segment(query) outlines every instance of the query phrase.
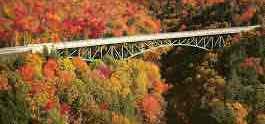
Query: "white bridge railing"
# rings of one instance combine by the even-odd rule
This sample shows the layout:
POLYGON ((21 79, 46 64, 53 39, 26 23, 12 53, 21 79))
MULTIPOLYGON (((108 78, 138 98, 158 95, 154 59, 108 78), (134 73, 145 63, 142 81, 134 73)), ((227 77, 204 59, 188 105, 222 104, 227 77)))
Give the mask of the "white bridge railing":
MULTIPOLYGON (((153 41, 160 40, 159 44, 161 44, 162 45, 165 40, 174 39, 182 39, 196 37, 204 37, 211 36, 235 34, 252 30, 261 26, 257 25, 257 26, 235 27, 230 28, 214 29, 199 30, 193 31, 176 32, 168 33, 161 33, 146 35, 130 36, 120 37, 108 38, 92 39, 76 41, 72 41, 55 43, 32 44, 30 44, 23 46, 10 47, 4 48, 0 48, 0 55, 3 54, 21 53, 26 52, 42 52, 44 48, 59 50, 68 49, 81 48, 99 46, 114 45, 118 44, 133 43, 143 42, 147 41, 151 42, 153 41)), ((188 43, 184 41, 174 45, 183 45, 187 44, 187 46, 192 46, 191 41, 188 43)), ((198 45, 198 47, 206 47, 204 46, 199 46, 197 42, 200 42, 196 39, 192 39, 192 40, 196 40, 195 46, 198 45)), ((171 42, 167 45, 173 44, 175 44, 171 42)), ((149 46, 151 45, 146 45, 149 46)))

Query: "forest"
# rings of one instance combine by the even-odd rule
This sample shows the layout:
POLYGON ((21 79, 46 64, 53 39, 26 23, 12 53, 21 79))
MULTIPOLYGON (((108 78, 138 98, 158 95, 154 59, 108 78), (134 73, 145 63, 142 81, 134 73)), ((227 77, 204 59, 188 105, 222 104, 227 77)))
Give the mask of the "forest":
POLYGON ((128 60, 117 60, 110 56, 90 62, 78 57, 71 58, 59 55, 55 50, 49 51, 45 50, 41 53, 32 53, 28 52, 17 54, 0 55, 0 124, 265 124, 265 0, 0 0, 0 48, 19 46, 26 46, 30 44, 55 43, 88 39, 105 38, 159 33, 187 31, 260 25, 260 28, 251 31, 233 35, 227 39, 230 44, 222 49, 207 51, 199 48, 182 46, 159 48, 128 60))

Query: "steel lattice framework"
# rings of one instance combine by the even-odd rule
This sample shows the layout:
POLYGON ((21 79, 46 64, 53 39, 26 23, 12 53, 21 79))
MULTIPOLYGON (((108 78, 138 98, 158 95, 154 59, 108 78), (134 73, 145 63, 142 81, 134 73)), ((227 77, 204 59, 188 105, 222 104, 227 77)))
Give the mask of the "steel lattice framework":
POLYGON ((93 39, 77 41, 73 41, 56 43, 34 44, 30 44, 25 46, 21 46, 4 48, 0 49, 0 54, 22 53, 25 52, 42 52, 44 48, 48 48, 50 50, 56 50, 59 54, 64 55, 69 57, 78 56, 89 61, 93 61, 95 59, 100 59, 107 55, 111 56, 116 59, 121 59, 130 58, 161 47, 186 46, 194 47, 206 50, 210 50, 221 49, 229 44, 226 39, 231 35, 246 31, 252 30, 261 26, 249 26, 245 27, 239 27, 218 29, 214 29, 191 31, 180 32, 166 33, 162 33, 147 35, 132 36, 111 38, 93 39))

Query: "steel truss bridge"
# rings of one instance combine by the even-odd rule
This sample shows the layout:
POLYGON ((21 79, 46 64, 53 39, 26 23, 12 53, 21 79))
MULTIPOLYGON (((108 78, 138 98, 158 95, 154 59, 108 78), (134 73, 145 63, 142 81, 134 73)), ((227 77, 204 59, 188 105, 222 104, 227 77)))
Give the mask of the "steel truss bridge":
POLYGON ((46 48, 49 50, 54 50, 60 54, 66 56, 71 57, 78 56, 86 60, 91 61, 97 59, 101 59, 107 55, 111 56, 116 59, 124 59, 134 57, 138 55, 142 54, 148 51, 151 51, 157 48, 165 47, 180 46, 188 46, 203 49, 208 51, 221 49, 228 45, 229 45, 227 38, 229 38, 231 35, 252 30, 261 26, 249 26, 245 27, 238 27, 217 29, 213 29, 190 31, 179 32, 167 33, 160 33, 148 35, 131 36, 110 38, 92 39, 85 40, 64 42, 56 43, 32 44, 27 45, 23 46, 0 48, 0 54, 8 54, 28 52, 42 52, 46 48))

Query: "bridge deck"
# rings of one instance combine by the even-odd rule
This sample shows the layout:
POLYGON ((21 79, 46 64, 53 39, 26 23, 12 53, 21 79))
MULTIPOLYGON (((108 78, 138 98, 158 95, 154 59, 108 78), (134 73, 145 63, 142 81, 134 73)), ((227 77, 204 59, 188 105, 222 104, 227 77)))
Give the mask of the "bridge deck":
POLYGON ((115 44, 124 43, 128 43, 144 41, 160 40, 167 39, 188 38, 189 37, 208 36, 213 35, 234 34, 251 30, 252 30, 261 26, 257 25, 256 26, 236 27, 229 28, 213 29, 200 30, 192 31, 177 32, 167 33, 158 33, 156 34, 144 35, 128 36, 122 37, 106 38, 92 39, 76 41, 72 41, 56 43, 52 43, 34 44, 30 44, 25 46, 21 46, 2 48, 0 50, 0 55, 2 54, 21 53, 29 51, 42 51, 44 47, 52 48, 57 49, 78 48, 85 47, 103 45, 115 44))

